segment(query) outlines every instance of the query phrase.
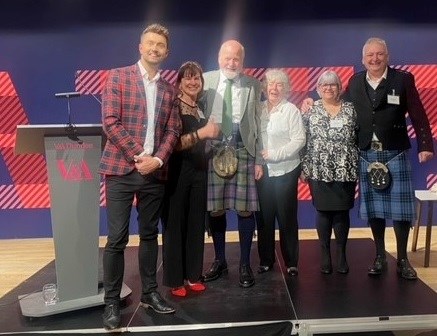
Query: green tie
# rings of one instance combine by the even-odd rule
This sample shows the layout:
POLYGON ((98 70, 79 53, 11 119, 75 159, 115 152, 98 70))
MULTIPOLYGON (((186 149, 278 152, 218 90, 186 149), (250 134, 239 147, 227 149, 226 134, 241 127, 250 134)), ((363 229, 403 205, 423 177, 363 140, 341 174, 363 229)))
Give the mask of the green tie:
POLYGON ((226 86, 224 94, 223 106, 222 123, 222 133, 227 137, 229 137, 232 133, 232 88, 233 80, 229 79, 226 79, 226 86))

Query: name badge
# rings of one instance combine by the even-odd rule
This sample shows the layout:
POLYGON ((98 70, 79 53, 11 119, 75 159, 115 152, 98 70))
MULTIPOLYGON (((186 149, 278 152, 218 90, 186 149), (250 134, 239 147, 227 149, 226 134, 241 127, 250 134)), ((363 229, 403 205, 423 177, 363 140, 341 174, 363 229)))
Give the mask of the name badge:
POLYGON ((330 128, 342 128, 343 126, 343 120, 341 119, 332 119, 334 120, 330 120, 330 128))
POLYGON ((396 105, 400 105, 400 98, 399 96, 395 94, 395 90, 393 88, 392 93, 392 95, 388 94, 387 97, 387 103, 390 104, 396 105))

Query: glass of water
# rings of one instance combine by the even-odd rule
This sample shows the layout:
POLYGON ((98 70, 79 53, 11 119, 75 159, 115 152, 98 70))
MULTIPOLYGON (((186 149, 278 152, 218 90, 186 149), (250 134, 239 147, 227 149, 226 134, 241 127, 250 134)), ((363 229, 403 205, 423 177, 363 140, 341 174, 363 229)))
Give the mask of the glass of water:
POLYGON ((56 304, 57 300, 58 300, 57 295, 57 288, 56 284, 52 283, 48 283, 50 284, 45 284, 43 287, 42 293, 45 304, 46 305, 51 305, 56 304))

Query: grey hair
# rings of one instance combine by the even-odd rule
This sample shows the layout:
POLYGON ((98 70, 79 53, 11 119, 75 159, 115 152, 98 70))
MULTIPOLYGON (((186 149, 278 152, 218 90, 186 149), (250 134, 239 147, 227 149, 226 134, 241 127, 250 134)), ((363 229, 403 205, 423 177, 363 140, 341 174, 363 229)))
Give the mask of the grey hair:
POLYGON ((336 84, 338 88, 338 89, 339 96, 342 90, 342 84, 340 79, 338 75, 335 71, 331 70, 325 70, 319 77, 317 81, 317 93, 321 96, 320 92, 319 87, 324 84, 336 84))
POLYGON ((362 54, 364 58, 365 54, 365 51, 368 45, 375 43, 377 43, 384 46, 385 49, 388 55, 388 48, 385 40, 382 39, 377 37, 370 37, 365 43, 363 47, 362 54))
POLYGON ((288 75, 285 71, 278 69, 270 69, 265 72, 264 76, 263 85, 263 89, 266 90, 268 82, 272 82, 281 83, 284 85, 284 90, 287 94, 289 93, 291 89, 291 85, 290 80, 288 75))
POLYGON ((325 70, 320 76, 317 81, 317 87, 318 87, 324 84, 337 84, 340 92, 342 89, 342 84, 340 79, 338 75, 335 71, 331 70, 325 70))

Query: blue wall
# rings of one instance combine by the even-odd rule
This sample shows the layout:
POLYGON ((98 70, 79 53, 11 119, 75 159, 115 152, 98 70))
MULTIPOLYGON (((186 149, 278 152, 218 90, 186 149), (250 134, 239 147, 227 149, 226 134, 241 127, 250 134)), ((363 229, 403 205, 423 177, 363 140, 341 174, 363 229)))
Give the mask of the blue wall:
MULTIPOLYGON (((362 69, 361 52, 364 41, 372 35, 386 39, 390 49, 390 64, 437 64, 437 24, 432 1, 416 1, 412 7, 389 1, 352 1, 347 5, 332 7, 334 2, 312 1, 305 4, 300 1, 219 1, 215 3, 200 1, 121 1, 107 0, 31 1, 11 0, 0 7, 0 70, 9 73, 31 124, 66 123, 67 117, 65 101, 54 98, 54 93, 74 90, 75 71, 83 69, 105 69, 132 64, 138 60, 138 44, 140 32, 147 23, 158 21, 168 26, 171 32, 170 55, 162 67, 166 69, 177 69, 185 60, 197 60, 207 71, 216 68, 218 48, 224 38, 238 38, 246 47, 245 67, 290 67, 354 66, 356 70, 362 69)), ((12 210, 0 210, 0 238, 51 236, 49 209, 12 210)), ((100 98, 88 95, 72 100, 74 123, 100 123, 100 98)), ((313 227, 313 209, 309 201, 301 201, 299 211, 301 227, 313 227)), ((436 171, 434 162, 423 166, 415 178, 416 189, 426 188, 425 176, 436 171)), ((0 158, 0 185, 10 185, 11 181, 4 160, 0 158)), ((352 213, 353 226, 365 226, 364 222, 357 219, 357 206, 352 213)), ((105 233, 105 216, 102 210, 101 234, 105 233)), ((413 140, 412 160, 418 161, 413 140)), ((137 232, 134 225, 131 232, 137 232)))

